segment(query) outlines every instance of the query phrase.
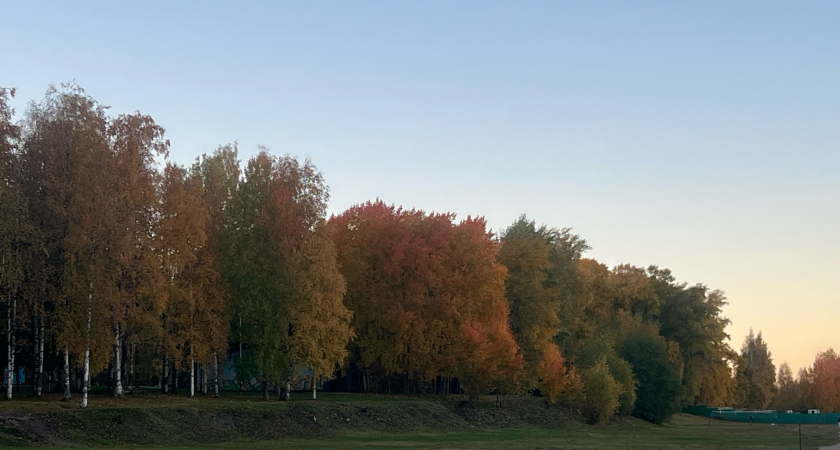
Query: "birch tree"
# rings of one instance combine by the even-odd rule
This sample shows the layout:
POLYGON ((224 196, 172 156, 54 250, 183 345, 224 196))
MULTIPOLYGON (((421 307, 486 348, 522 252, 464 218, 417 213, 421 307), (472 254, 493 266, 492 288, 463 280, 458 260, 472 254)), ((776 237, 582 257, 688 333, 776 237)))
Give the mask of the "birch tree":
POLYGON ((107 131, 108 120, 104 108, 75 85, 64 85, 61 90, 51 87, 43 101, 32 106, 27 113, 28 131, 32 137, 33 147, 26 150, 44 168, 45 186, 49 186, 47 206, 56 212, 56 220, 66 231, 54 236, 59 240, 56 244, 61 267, 61 291, 65 297, 59 310, 58 342, 68 353, 82 356, 84 370, 82 406, 86 407, 91 371, 97 372, 107 364, 114 336, 107 331, 109 302, 118 295, 115 285, 117 269, 112 251, 114 234, 116 189, 113 174, 113 155, 109 147, 107 131), (52 157, 38 160, 35 154, 50 152, 52 157))
POLYGON ((159 288, 162 284, 159 259, 154 251, 154 231, 157 201, 156 190, 158 175, 155 165, 155 157, 168 155, 169 142, 164 139, 164 130, 149 116, 137 113, 119 116, 109 122, 107 130, 113 161, 113 188, 116 196, 114 200, 112 244, 108 250, 117 265, 116 287, 119 294, 109 302, 110 324, 113 336, 114 396, 119 398, 124 396, 122 374, 124 349, 127 336, 145 333, 147 328, 156 327, 162 308, 159 288))
POLYGON ((26 232, 24 199, 20 187, 19 149, 20 129, 12 123, 13 111, 8 104, 9 99, 16 93, 13 89, 0 88, 0 210, 4 212, 0 218, 0 299, 5 304, 7 312, 6 334, 7 338, 6 347, 7 357, 6 366, 6 391, 5 396, 6 400, 12 400, 12 376, 15 366, 15 342, 17 305, 23 274, 21 251, 25 242, 26 232))
POLYGON ((167 335, 169 342, 169 352, 177 357, 176 362, 190 373, 190 397, 194 396, 196 361, 209 361, 212 334, 217 314, 212 309, 221 302, 217 301, 219 277, 210 254, 203 251, 207 240, 206 230, 209 216, 202 202, 202 184, 199 178, 187 176, 185 168, 169 164, 165 169, 162 187, 162 200, 160 212, 159 242, 163 250, 164 265, 169 286, 169 299, 165 310, 167 335))
POLYGON ((232 144, 220 147, 210 155, 204 155, 195 162, 191 169, 191 177, 200 180, 202 185, 202 200, 207 212, 206 243, 199 252, 198 259, 206 270, 205 299, 202 310, 206 329, 207 349, 210 353, 206 364, 213 367, 213 376, 214 396, 218 397, 220 388, 219 354, 223 356, 227 354, 231 307, 230 302, 230 291, 222 275, 226 237, 230 232, 229 224, 231 204, 238 186, 240 173, 237 144, 232 144))
POLYGON ((336 369, 342 366, 347 355, 346 345, 354 335, 350 326, 352 314, 343 303, 345 288, 345 282, 337 268, 335 252, 330 236, 331 230, 325 221, 320 221, 306 240, 302 253, 301 279, 298 289, 298 293, 290 312, 290 327, 289 346, 290 359, 299 369, 310 369, 313 373, 312 394, 316 399, 316 380, 322 378, 331 379, 336 369))
MULTIPOLYGON (((232 202, 225 271, 232 295, 235 324, 247 350, 237 363, 237 376, 254 377, 263 382, 264 398, 268 400, 268 386, 282 382, 288 376, 293 362, 290 347, 294 342, 289 336, 294 333, 293 317, 304 319, 309 308, 300 307, 300 301, 335 307, 336 292, 341 289, 335 278, 313 264, 312 259, 330 254, 308 245, 319 245, 318 224, 324 219, 328 192, 321 175, 310 161, 300 162, 290 156, 275 157, 263 151, 248 162, 244 178, 232 202), (311 281, 307 282, 306 268, 313 268, 313 276, 321 277, 325 284, 315 289, 311 281)), ((311 363, 320 365, 339 353, 325 347, 320 350, 324 356, 308 355, 311 363)), ((339 327, 329 330, 339 337, 347 335, 339 320, 327 321, 339 327)), ((313 311, 326 319, 335 312, 313 311)), ((316 339, 316 345, 324 345, 329 341, 316 339)), ((297 323, 305 328, 309 325, 302 320, 297 323)), ((311 337, 317 337, 317 330, 311 329, 311 337)), ((299 340, 298 349, 307 348, 299 340)), ((343 317, 342 311, 337 311, 338 317, 343 317)), ((308 353, 302 349, 298 355, 308 353)))

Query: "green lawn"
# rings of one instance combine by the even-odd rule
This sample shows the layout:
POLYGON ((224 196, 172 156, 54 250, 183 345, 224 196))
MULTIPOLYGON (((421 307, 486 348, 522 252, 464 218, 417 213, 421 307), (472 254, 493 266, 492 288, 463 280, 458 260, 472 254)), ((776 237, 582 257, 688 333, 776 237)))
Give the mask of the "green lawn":
MULTIPOLYGON (((255 450, 282 449, 337 449, 348 450, 372 448, 421 449, 623 449, 631 450, 646 449, 799 449, 799 434, 796 426, 751 425, 713 422, 710 427, 704 419, 678 415, 669 425, 658 427, 643 425, 579 430, 509 429, 486 430, 467 432, 391 434, 373 433, 352 433, 336 438, 312 440, 291 440, 252 442, 236 442, 206 446, 206 448, 255 450)), ((835 444, 838 440, 836 426, 805 426, 802 435, 803 449, 815 449, 819 446, 835 444)), ((172 449, 187 449, 196 447, 176 447, 164 446, 147 448, 172 449)))
MULTIPOLYGON (((373 448, 422 449, 775 449, 799 449, 799 431, 796 425, 745 424, 719 421, 681 414, 665 425, 657 426, 632 418, 607 425, 587 426, 575 421, 565 421, 542 428, 524 425, 500 427, 488 426, 488 422, 465 421, 461 416, 432 399, 344 394, 323 394, 317 401, 307 400, 307 395, 297 394, 292 402, 260 402, 257 396, 230 394, 221 399, 144 395, 120 401, 103 397, 94 399, 91 408, 81 411, 77 406, 37 400, 0 403, 0 412, 29 411, 55 417, 68 439, 102 449, 187 449, 206 448, 256 450, 267 449, 336 449, 347 450, 373 448), (232 412, 236 424, 232 429, 218 426, 214 421, 232 412), (270 431, 275 423, 290 430, 288 437, 270 431), (310 412, 320 415, 316 426, 300 415, 310 412), (126 423, 116 426, 111 419, 119 414, 126 423), (311 430, 316 437, 304 439, 311 430), (139 442, 158 445, 135 445, 139 442)), ((812 449, 838 443, 838 427, 829 425, 807 425, 802 428, 802 449, 812 449)), ((530 411, 520 405, 521 410, 511 406, 507 414, 530 411)), ((495 411, 490 407, 481 414, 495 411)))

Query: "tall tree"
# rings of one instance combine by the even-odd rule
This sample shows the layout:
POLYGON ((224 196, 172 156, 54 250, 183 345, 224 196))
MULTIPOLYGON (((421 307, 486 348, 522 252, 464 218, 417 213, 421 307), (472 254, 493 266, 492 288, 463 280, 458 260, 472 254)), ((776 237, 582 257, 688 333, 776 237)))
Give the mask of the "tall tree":
POLYGON ((523 215, 502 233, 502 244, 497 258, 507 269, 508 273, 505 282, 505 295, 511 306, 510 321, 512 330, 525 358, 525 384, 528 389, 538 388, 552 391, 552 400, 557 397, 556 389, 564 384, 561 380, 566 367, 556 367, 557 362, 565 360, 558 348, 553 343, 554 337, 559 331, 559 317, 560 297, 557 291, 549 286, 547 281, 551 263, 549 258, 553 248, 552 236, 555 231, 544 227, 537 228, 534 221, 530 221, 523 215), (557 373, 546 373, 548 366, 557 368, 557 373))
POLYGON ((818 353, 812 366, 808 372, 808 376, 810 387, 810 398, 814 406, 824 412, 836 412, 840 411, 840 356, 832 349, 828 349, 827 351, 818 353))
POLYGON ((386 389, 390 389, 390 377, 394 374, 414 383, 457 377, 472 396, 494 387, 500 392, 512 390, 518 382, 522 360, 508 323, 509 306, 504 296, 505 268, 495 260, 499 248, 482 219, 468 219, 456 225, 451 214, 427 214, 421 211, 399 209, 378 201, 355 206, 330 221, 335 227, 335 239, 340 270, 347 281, 346 305, 354 312, 353 327, 358 337, 351 345, 351 363, 366 374, 383 379, 386 389))
POLYGON ((390 376, 395 375, 426 380, 439 376, 454 376, 455 362, 451 344, 458 341, 460 334, 455 300, 443 286, 442 262, 447 251, 447 242, 452 231, 451 217, 447 215, 427 215, 420 211, 407 211, 377 202, 354 206, 330 221, 335 230, 334 238, 340 270, 347 283, 345 305, 354 312, 352 326, 357 336, 350 346, 351 364, 367 375, 383 380, 386 390, 390 390, 390 376))
MULTIPOLYGON (((229 225, 231 205, 239 182, 240 171, 237 145, 235 143, 217 148, 212 155, 204 155, 193 164, 191 177, 198 177, 202 181, 203 203, 208 213, 206 243, 199 253, 198 258, 207 267, 213 267, 216 273, 221 274, 226 250, 225 239, 231 232, 229 225)), ((230 302, 230 291, 223 276, 206 292, 207 298, 205 302, 210 328, 208 337, 212 360, 213 371, 215 396, 219 396, 220 384, 219 357, 227 354, 231 307, 230 302)))
POLYGON ((124 344, 127 336, 142 333, 148 328, 156 327, 161 310, 161 299, 159 287, 163 285, 158 256, 154 251, 154 231, 157 201, 156 190, 158 175, 155 166, 155 157, 168 155, 169 141, 164 139, 164 130, 149 116, 138 113, 129 115, 120 115, 108 123, 108 136, 113 156, 113 188, 118 195, 114 203, 113 227, 119 231, 113 232, 113 243, 109 250, 115 259, 119 271, 116 285, 119 295, 110 302, 110 322, 113 336, 114 397, 122 397, 124 393, 122 380, 124 344))
POLYGON ((724 403, 732 387, 721 375, 726 372, 727 362, 734 359, 734 355, 727 343, 729 337, 725 332, 725 328, 731 321, 722 315, 722 308, 727 304, 725 295, 720 291, 709 291, 703 284, 690 287, 683 283, 678 284, 669 270, 651 266, 648 271, 652 283, 661 302, 661 310, 658 317, 661 328, 660 334, 668 341, 677 344, 682 365, 680 369, 683 389, 683 402, 692 404, 699 403, 711 404, 724 403))
POLYGON ((4 212, 0 217, 0 299, 5 304, 7 321, 6 326, 6 377, 4 381, 6 388, 5 399, 12 400, 12 377, 15 367, 15 334, 17 326, 16 319, 17 304, 24 274, 22 257, 21 253, 25 244, 28 232, 25 219, 26 215, 26 207, 21 189, 21 177, 19 161, 20 128, 12 123, 13 111, 7 102, 16 92, 12 89, 0 88, 0 209, 4 212))
POLYGON ((776 392, 775 378, 776 370, 772 360, 772 355, 768 348, 767 344, 763 339, 760 330, 756 335, 751 328, 741 349, 740 357, 737 362, 736 373, 743 373, 743 377, 737 378, 738 385, 737 389, 741 396, 737 400, 741 406, 752 409, 765 409, 773 399, 776 392))
POLYGON ((771 404, 773 408, 779 411, 789 411, 787 410, 799 411, 807 408, 806 402, 807 400, 803 395, 799 380, 795 380, 791 369, 787 362, 783 362, 779 367, 776 380, 777 392, 771 404))
POLYGON ((673 413, 679 410, 680 404, 680 379, 676 369, 670 360, 666 341, 653 330, 647 327, 641 327, 628 334, 621 346, 620 355, 629 362, 638 381, 638 388, 633 415, 655 423, 661 423, 670 418, 673 413))
POLYGON ((106 331, 110 322, 110 309, 118 294, 116 287, 117 271, 117 255, 111 251, 122 230, 115 226, 118 195, 115 183, 114 157, 109 144, 108 119, 103 108, 77 85, 62 85, 61 91, 51 86, 43 102, 31 104, 26 116, 26 141, 23 158, 30 197, 33 201, 33 213, 46 213, 43 223, 48 224, 39 236, 45 258, 33 264, 32 276, 34 280, 51 280, 61 287, 55 291, 64 296, 56 309, 57 337, 58 347, 71 354, 82 357, 84 370, 82 406, 86 406, 91 371, 97 372, 107 364, 114 335, 106 331), (50 270, 51 265, 60 266, 60 270, 50 270))
POLYGON ((510 327, 510 306, 504 294, 505 267, 497 261, 498 246, 492 233, 488 231, 484 219, 468 217, 457 225, 450 237, 449 252, 444 264, 444 273, 449 275, 446 283, 450 298, 455 300, 456 308, 461 318, 461 339, 456 350, 458 371, 456 375, 468 389, 470 395, 475 396, 492 388, 499 396, 515 391, 520 385, 524 361, 510 327))
POLYGON ((354 335, 350 325, 352 314, 344 305, 345 282, 337 267, 335 251, 331 237, 331 230, 325 221, 319 221, 305 243, 302 253, 302 278, 297 290, 297 295, 290 312, 290 332, 288 347, 292 364, 300 369, 310 369, 313 373, 312 391, 315 398, 316 380, 320 378, 332 378, 334 373, 344 362, 347 355, 346 345, 354 335))
POLYGON ((214 321, 212 314, 207 318, 206 300, 216 300, 218 277, 213 261, 200 260, 199 256, 206 243, 207 210, 202 203, 202 186, 200 178, 187 178, 187 171, 181 167, 169 164, 165 168, 162 186, 162 197, 158 233, 169 294, 164 312, 165 354, 173 356, 175 365, 190 372, 190 397, 195 395, 195 360, 205 361, 209 359, 210 343, 206 342, 212 335, 214 321))
POLYGON ((328 260, 317 260, 330 257, 329 249, 318 232, 319 223, 324 220, 328 191, 321 175, 310 161, 300 162, 289 156, 276 158, 263 151, 248 162, 244 179, 232 200, 231 219, 225 270, 232 295, 235 318, 241 318, 240 334, 248 352, 238 362, 238 376, 256 377, 263 382, 266 400, 269 384, 278 384, 287 377, 293 363, 289 348, 305 336, 294 333, 294 318, 316 338, 325 357, 310 354, 307 359, 319 369, 341 352, 347 340, 337 349, 327 346, 351 337, 344 324, 347 310, 315 311, 311 314, 321 314, 330 328, 315 329, 316 325, 307 322, 306 310, 317 301, 323 306, 340 307, 334 300, 342 289, 328 260), (311 277, 321 277, 322 284, 315 289, 311 277), (323 338, 326 333, 335 333, 334 340, 323 338))

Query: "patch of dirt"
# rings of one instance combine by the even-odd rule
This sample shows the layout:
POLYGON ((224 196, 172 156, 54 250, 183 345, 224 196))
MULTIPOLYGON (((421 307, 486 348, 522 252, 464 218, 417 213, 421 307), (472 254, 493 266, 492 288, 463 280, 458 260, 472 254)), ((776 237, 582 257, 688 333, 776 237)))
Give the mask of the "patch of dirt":
POLYGON ((549 428, 564 428, 568 426, 568 418, 559 408, 531 401, 509 401, 500 408, 491 403, 483 402, 454 401, 446 403, 447 408, 461 417, 467 422, 481 428, 515 428, 526 427, 549 428))
POLYGON ((75 447, 79 446, 77 443, 66 440, 60 437, 58 424, 52 417, 45 415, 22 412, 11 412, 6 412, 0 413, 0 422, 6 427, 17 429, 23 434, 32 442, 54 446, 75 447))

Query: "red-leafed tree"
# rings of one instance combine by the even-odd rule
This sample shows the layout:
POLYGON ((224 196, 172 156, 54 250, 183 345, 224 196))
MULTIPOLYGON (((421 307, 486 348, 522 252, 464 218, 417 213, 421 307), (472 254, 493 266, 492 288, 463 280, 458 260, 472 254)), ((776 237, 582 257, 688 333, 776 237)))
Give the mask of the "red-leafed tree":
POLYGON ((840 357, 832 348, 824 352, 820 352, 816 357, 812 367, 808 370, 807 375, 810 386, 810 396, 814 407, 818 408, 824 412, 840 412, 840 357))
POLYGON ((332 220, 340 270, 347 281, 345 304, 354 312, 353 325, 357 338, 351 345, 351 363, 366 374, 384 380, 386 389, 390 390, 392 375, 403 377, 404 389, 441 378, 457 377, 472 395, 495 387, 502 391, 514 390, 523 363, 508 323, 509 308, 504 295, 505 269, 495 259, 498 248, 482 219, 468 219, 456 225, 451 214, 427 214, 421 211, 400 209, 378 201, 352 207, 332 220))

